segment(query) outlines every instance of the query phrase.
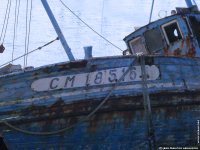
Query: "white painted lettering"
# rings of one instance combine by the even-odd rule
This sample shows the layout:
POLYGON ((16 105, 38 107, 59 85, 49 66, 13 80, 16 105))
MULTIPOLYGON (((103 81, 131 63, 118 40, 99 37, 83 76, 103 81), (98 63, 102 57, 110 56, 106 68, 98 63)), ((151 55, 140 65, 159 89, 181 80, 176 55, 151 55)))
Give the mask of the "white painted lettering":
MULTIPOLYGON (((120 68, 114 68, 98 71, 87 73, 73 74, 75 75, 60 76, 48 78, 44 78, 36 80, 32 83, 31 88, 35 91, 45 91, 61 89, 67 89, 81 87, 109 84, 117 82, 123 75, 126 71, 127 71, 128 67, 122 67, 120 68)), ((141 67, 139 66, 133 66, 128 72, 124 77, 124 79, 120 82, 126 82, 141 81, 141 67)), ((146 65, 146 71, 148 75, 148 80, 156 80, 159 78, 160 74, 158 67, 154 65, 150 66, 146 65)))

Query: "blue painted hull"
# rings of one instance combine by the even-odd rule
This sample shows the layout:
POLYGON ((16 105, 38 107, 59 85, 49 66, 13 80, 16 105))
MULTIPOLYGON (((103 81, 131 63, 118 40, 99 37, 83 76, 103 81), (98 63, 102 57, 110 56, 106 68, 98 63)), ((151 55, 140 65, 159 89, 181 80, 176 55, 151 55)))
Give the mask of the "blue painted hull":
MULTIPOLYGON (((51 79, 52 88, 57 88, 61 76, 92 72, 115 68, 128 67, 136 57, 132 56, 99 58, 68 63, 59 64, 52 66, 48 66, 31 71, 4 76, 0 78, 1 89, 0 94, 0 106, 1 120, 5 120, 10 124, 17 128, 33 132, 48 133, 73 126, 73 127, 63 132, 56 133, 51 135, 35 135, 17 131, 13 128, 8 127, 3 121, 1 124, 1 133, 9 149, 56 149, 66 149, 105 150, 109 149, 113 150, 130 149, 149 149, 148 144, 147 125, 143 101, 141 81, 122 82, 118 84, 106 102, 97 112, 87 119, 85 119, 87 115, 91 113, 108 94, 110 90, 115 84, 100 84, 81 87, 61 89, 51 89, 48 91, 39 92, 30 88, 32 83, 39 79, 45 79, 51 77, 58 77, 51 79)), ((154 80, 148 80, 148 89, 150 96, 155 137, 157 147, 164 146, 198 146, 197 137, 197 122, 200 117, 200 66, 200 58, 158 57, 145 57, 146 65, 150 66, 154 65, 159 68, 159 77, 154 80)), ((140 66, 140 61, 136 60, 132 66, 140 66)), ((40 90, 45 88, 38 87, 40 90)))
MULTIPOLYGON (((50 136, 37 136, 29 135, 18 132, 12 131, 8 131, 3 134, 5 139, 8 144, 10 149, 53 149, 71 149, 75 150, 80 149, 95 149, 99 150, 106 149, 118 150, 125 149, 148 149, 147 127, 143 110, 136 110, 134 111, 122 111, 101 113, 94 116, 90 121, 82 123, 75 128, 68 131, 64 133, 50 136)), ((153 123, 154 123, 156 139, 157 146, 175 146, 197 146, 197 132, 196 128, 197 124, 197 119, 199 119, 199 112, 192 112, 196 109, 199 110, 199 107, 191 106, 171 106, 171 109, 168 105, 168 108, 155 108, 153 112, 154 116, 153 123)), ((77 120, 81 118, 81 117, 76 118, 76 117, 68 119, 64 117, 61 120, 57 119, 45 121, 23 125, 17 125, 21 128, 34 131, 43 128, 42 132, 43 131, 53 131, 71 124, 65 123, 67 122, 77 123, 77 120), (39 124, 38 126, 35 124, 39 124)))

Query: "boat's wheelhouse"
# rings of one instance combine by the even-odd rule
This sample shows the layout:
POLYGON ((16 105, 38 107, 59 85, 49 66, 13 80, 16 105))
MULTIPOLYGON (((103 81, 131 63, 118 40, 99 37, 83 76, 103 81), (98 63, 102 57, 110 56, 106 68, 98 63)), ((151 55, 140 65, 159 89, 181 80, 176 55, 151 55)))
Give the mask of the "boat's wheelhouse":
POLYGON ((178 13, 174 15, 158 20, 147 25, 139 29, 127 36, 124 40, 127 44, 129 53, 133 54, 134 55, 141 54, 141 53, 145 55, 158 55, 171 56, 194 57, 200 57, 200 14, 196 12, 188 12, 186 13, 178 13))

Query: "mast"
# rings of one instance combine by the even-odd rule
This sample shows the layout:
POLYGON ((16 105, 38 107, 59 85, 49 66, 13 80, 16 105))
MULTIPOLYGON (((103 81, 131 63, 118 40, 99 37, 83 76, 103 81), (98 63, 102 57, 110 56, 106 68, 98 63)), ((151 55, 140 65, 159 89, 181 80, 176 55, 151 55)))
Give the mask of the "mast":
POLYGON ((54 16, 46 0, 41 0, 42 3, 44 8, 45 8, 46 11, 53 26, 60 40, 62 45, 66 52, 70 61, 74 61, 75 59, 72 53, 70 48, 67 43, 63 34, 54 16))
POLYGON ((191 0, 185 0, 186 4, 187 4, 188 8, 192 7, 193 5, 191 0))

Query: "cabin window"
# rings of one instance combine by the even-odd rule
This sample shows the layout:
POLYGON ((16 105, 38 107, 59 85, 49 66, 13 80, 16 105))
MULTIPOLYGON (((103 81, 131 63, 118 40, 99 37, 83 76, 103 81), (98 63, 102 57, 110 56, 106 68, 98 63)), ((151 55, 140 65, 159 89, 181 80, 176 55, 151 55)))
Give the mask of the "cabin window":
POLYGON ((162 38, 162 36, 159 29, 158 28, 154 28, 156 29, 149 30, 146 32, 144 34, 145 39, 147 47, 150 52, 156 52, 162 49, 163 49, 164 45, 162 38))
POLYGON ((166 38, 167 43, 170 44, 174 43, 174 42, 178 41, 183 38, 182 34, 181 33, 180 28, 177 21, 176 20, 163 25, 162 28, 163 31, 166 38))
POLYGON ((133 54, 137 54, 142 53, 143 54, 147 54, 147 51, 141 37, 138 37, 129 42, 131 50, 133 54))

